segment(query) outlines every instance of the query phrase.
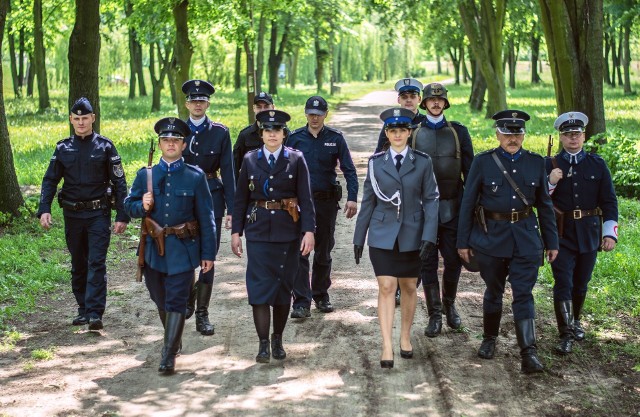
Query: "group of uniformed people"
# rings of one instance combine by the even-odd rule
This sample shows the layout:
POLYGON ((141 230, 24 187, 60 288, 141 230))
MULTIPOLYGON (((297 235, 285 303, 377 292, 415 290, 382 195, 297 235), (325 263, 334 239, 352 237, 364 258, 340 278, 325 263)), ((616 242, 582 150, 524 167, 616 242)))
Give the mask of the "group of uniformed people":
POLYGON ((43 181, 38 217, 45 230, 52 226, 51 206, 59 181, 65 179, 57 198, 63 210, 67 245, 71 255, 72 288, 79 308, 72 323, 100 331, 106 302, 106 255, 110 238, 111 210, 117 211, 113 232, 122 234, 131 218, 142 218, 139 252, 144 265, 145 282, 165 330, 159 372, 170 375, 175 369, 175 359, 181 349, 185 320, 195 313, 196 330, 205 336, 214 334, 209 308, 222 227, 231 230, 232 253, 242 257, 244 234, 248 261, 245 281, 259 343, 257 363, 286 358, 282 337, 288 317, 300 320, 310 316, 311 299, 323 314, 334 311, 329 295, 336 218, 343 192, 336 173, 338 163, 346 182, 345 217, 357 217, 353 242, 356 264, 361 259, 366 238, 379 289, 378 310, 382 339, 381 368, 393 368, 392 325, 397 296, 401 307, 400 355, 407 360, 413 356, 410 334, 416 307, 416 288, 422 282, 429 315, 425 336, 436 337, 442 332, 442 312, 450 329, 463 326, 455 304, 462 265, 479 272, 486 285, 483 306, 483 339, 477 356, 493 359, 502 313, 502 300, 507 279, 511 282, 516 333, 525 374, 544 369, 537 355, 532 291, 545 252, 554 274, 554 305, 560 338, 558 353, 570 354, 574 341, 585 338, 580 316, 598 250, 611 251, 617 243, 617 201, 609 170, 600 156, 583 151, 587 117, 579 112, 563 113, 555 122, 563 148, 556 156, 545 158, 522 147, 529 115, 521 110, 506 110, 493 115, 499 147, 474 156, 470 134, 462 124, 445 119, 444 111, 450 107, 445 86, 437 82, 423 86, 417 79, 405 78, 396 83, 400 107, 387 109, 379 116, 384 123, 376 149, 369 161, 359 215, 357 207, 358 177, 343 133, 324 124, 329 104, 320 96, 310 97, 305 106, 306 126, 290 132, 287 127, 290 115, 274 108, 273 98, 263 91, 254 97, 255 123, 241 131, 233 149, 228 129, 205 115, 215 88, 204 80, 188 80, 182 87, 190 117, 185 121, 171 117, 161 119, 155 125, 161 157, 157 164, 139 170, 128 195, 122 164, 113 142, 93 131, 94 112, 87 98, 80 98, 71 108, 70 120, 75 134, 58 142, 43 181), (442 286, 438 279, 439 254, 443 260, 442 286))

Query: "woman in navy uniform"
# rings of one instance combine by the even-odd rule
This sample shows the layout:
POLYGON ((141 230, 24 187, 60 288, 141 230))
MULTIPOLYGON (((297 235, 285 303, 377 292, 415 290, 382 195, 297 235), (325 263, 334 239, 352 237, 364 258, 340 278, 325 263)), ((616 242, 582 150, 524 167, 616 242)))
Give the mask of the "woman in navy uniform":
POLYGON ((129 195, 125 200, 126 211, 133 218, 147 217, 155 222, 160 229, 160 238, 164 240, 164 254, 150 232, 146 237, 144 252, 144 270, 145 282, 151 298, 157 306, 160 318, 165 328, 161 362, 158 371, 167 374, 173 373, 175 368, 175 358, 181 346, 181 338, 184 326, 187 301, 192 283, 195 269, 200 266, 204 274, 213 268, 216 251, 216 227, 214 221, 211 196, 205 175, 199 168, 186 164, 181 156, 186 144, 184 140, 190 133, 188 125, 178 118, 163 118, 156 123, 155 130, 159 136, 158 146, 162 152, 162 159, 151 168, 153 193, 148 191, 147 178, 148 169, 139 169, 129 195))
POLYGON ((549 189, 556 211, 560 241, 560 248, 558 256, 552 266, 554 278, 554 308, 561 340, 556 349, 561 355, 571 353, 574 340, 583 340, 585 335, 579 320, 596 259, 598 250, 609 251, 614 249, 617 243, 618 215, 617 199, 609 170, 605 161, 598 155, 585 152, 583 148, 585 137, 584 129, 588 122, 588 117, 580 112, 569 112, 561 115, 556 119, 554 126, 560 133, 559 137, 563 148, 560 153, 546 160, 546 169, 549 176, 549 189))
POLYGON ((396 289, 399 283, 401 290, 401 323, 400 352, 402 358, 411 358, 413 354, 410 337, 410 331, 416 307, 416 288, 421 262, 435 246, 438 222, 438 192, 431 159, 428 155, 408 147, 407 142, 411 134, 413 113, 405 108, 392 108, 383 112, 380 117, 385 123, 384 127, 391 146, 386 152, 375 154, 370 158, 361 207, 357 220, 353 241, 356 263, 360 260, 368 231, 369 254, 379 286, 378 309, 383 345, 380 365, 384 368, 394 367, 392 336, 396 289))
POLYGON ((259 351, 255 361, 265 363, 270 362, 269 341, 269 332, 271 317, 270 305, 273 307, 273 333, 271 337, 271 350, 274 359, 285 359, 286 353, 282 344, 282 336, 287 320, 291 303, 293 283, 297 272, 300 253, 307 256, 314 248, 315 212, 311 195, 308 168, 301 152, 283 146, 286 124, 291 119, 287 113, 277 110, 267 110, 259 113, 256 117, 259 122, 264 146, 245 155, 239 176, 234 205, 231 248, 239 258, 243 252, 241 238, 242 234, 246 235, 247 254, 248 260, 246 279, 248 302, 252 305, 254 321, 259 340, 259 351))
POLYGON ((77 315, 72 321, 73 325, 89 325, 89 330, 97 331, 103 328, 102 318, 106 305, 107 288, 106 257, 111 235, 111 197, 108 193, 109 187, 113 187, 112 193, 115 197, 115 208, 117 212, 113 231, 117 234, 124 232, 130 219, 124 210, 123 201, 128 191, 120 156, 111 140, 93 131, 95 115, 88 99, 82 97, 73 104, 69 118, 75 134, 58 142, 42 182, 40 203, 37 215, 43 228, 48 229, 52 226, 51 206, 59 181, 65 179, 58 196, 58 202, 63 209, 66 243, 71 256, 71 286, 78 306, 77 315))
POLYGON ((546 175, 542 156, 521 148, 525 137, 525 122, 530 118, 527 113, 519 110, 505 110, 494 114, 496 134, 500 147, 477 154, 474 159, 466 183, 461 207, 457 240, 458 253, 464 262, 469 262, 473 254, 479 264, 481 276, 486 285, 483 303, 483 319, 484 333, 478 356, 484 359, 493 359, 501 320, 505 287, 508 275, 513 295, 512 306, 518 344, 520 348, 522 373, 542 372, 543 366, 537 355, 535 327, 535 309, 532 291, 537 279, 539 268, 542 264, 545 248, 548 261, 553 262, 558 252, 558 241, 552 205, 546 184, 546 175))
MULTIPOLYGON (((182 90, 186 97, 185 107, 189 110, 190 115, 186 122, 190 129, 190 133, 185 139, 184 161, 188 164, 197 166, 205 172, 213 202, 213 209, 216 226, 216 247, 219 248, 221 238, 222 220, 226 205, 227 211, 225 227, 230 228, 235 188, 235 180, 231 142, 228 128, 222 124, 211 121, 205 114, 210 105, 210 97, 215 91, 214 87, 205 80, 189 80, 182 85, 182 90)), ((203 335, 213 335, 215 330, 209 319, 208 311, 212 291, 214 276, 214 268, 206 272, 200 270, 198 281, 193 289, 188 303, 187 318, 195 311, 196 321, 196 330, 203 335)))

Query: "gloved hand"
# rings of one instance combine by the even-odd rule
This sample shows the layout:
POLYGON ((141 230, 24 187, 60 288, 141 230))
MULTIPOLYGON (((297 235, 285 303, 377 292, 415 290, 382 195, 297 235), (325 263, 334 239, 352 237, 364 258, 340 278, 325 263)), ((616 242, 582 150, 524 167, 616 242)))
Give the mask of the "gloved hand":
POLYGON ((419 255, 422 261, 424 262, 427 258, 432 250, 435 249, 435 244, 431 242, 427 241, 422 241, 420 247, 420 251, 419 255))
POLYGON ((355 260, 356 264, 359 264, 360 258, 362 257, 363 251, 363 246, 355 245, 354 246, 354 250, 355 260))

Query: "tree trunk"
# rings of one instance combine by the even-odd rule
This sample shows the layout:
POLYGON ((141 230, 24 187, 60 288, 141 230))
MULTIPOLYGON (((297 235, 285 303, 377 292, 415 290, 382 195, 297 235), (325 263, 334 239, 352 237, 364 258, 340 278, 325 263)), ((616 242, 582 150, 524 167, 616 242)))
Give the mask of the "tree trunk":
POLYGON ((618 41, 617 60, 616 70, 618 82, 618 85, 621 86, 623 85, 622 70, 622 62, 624 58, 623 55, 623 30, 624 29, 620 28, 620 33, 618 41))
POLYGON ((609 14, 605 14, 604 21, 604 58, 603 62, 604 76, 604 82, 609 85, 612 85, 610 73, 609 62, 609 55, 611 51, 610 36, 610 27, 609 18, 610 20, 609 14))
POLYGON ((96 132, 100 131, 99 77, 98 73, 100 49, 101 45, 99 32, 100 20, 99 0, 75 0, 75 23, 70 37, 68 54, 69 68, 69 94, 68 98, 69 112, 74 102, 81 97, 85 97, 91 102, 96 118, 93 128, 96 132))
MULTIPOLYGON (((173 15, 176 28, 176 39, 173 51, 174 55, 173 60, 172 71, 175 89, 180 88, 190 77, 190 69, 191 59, 193 52, 193 47, 189 38, 188 19, 188 0, 182 0, 173 7, 173 15)), ((177 111, 181 119, 186 119, 189 114, 185 105, 186 99, 184 95, 180 94, 176 94, 176 101, 177 111)))
POLYGON ((266 29, 266 22, 265 13, 263 12, 260 17, 259 22, 257 36, 256 40, 257 42, 256 65, 255 70, 255 91, 258 92, 263 91, 262 84, 261 84, 263 76, 264 68, 264 40, 266 29))
MULTIPOLYGON (((168 65, 164 65, 162 54, 158 43, 152 41, 149 45, 149 70, 152 89, 152 97, 151 112, 161 111, 161 92, 163 87, 164 77, 168 67, 168 65), (158 54, 158 60, 156 65, 156 49, 158 54), (158 76, 156 76, 156 67, 158 67, 158 76)), ((168 57, 163 58, 168 60, 168 57)))
POLYGON ((297 71, 299 60, 299 52, 300 48, 296 47, 293 52, 290 68, 289 77, 289 81, 290 87, 291 89, 295 89, 297 80, 297 71))
POLYGON ((515 45, 513 39, 510 39, 508 43, 508 56, 509 78, 509 86, 512 90, 516 88, 516 72, 517 58, 515 50, 515 45))
POLYGON ((314 42, 315 51, 316 59, 316 69, 315 73, 316 77, 316 81, 317 93, 321 94, 324 82, 324 64, 326 59, 327 51, 321 49, 319 39, 316 35, 314 42))
POLYGON ((234 91, 239 91, 241 87, 241 67, 242 49, 239 44, 236 47, 235 59, 234 76, 234 91))
POLYGON ((28 53, 28 63, 26 73, 26 87, 27 97, 33 97, 34 87, 34 82, 36 73, 35 70, 35 66, 33 53, 28 53))
POLYGON ((21 83, 18 76, 18 71, 16 59, 15 38, 13 34, 9 33, 8 35, 9 41, 9 51, 10 55, 9 57, 11 73, 12 81, 14 96, 21 99, 22 95, 21 83))
POLYGON ((616 45, 616 41, 615 30, 610 35, 611 54, 612 58, 611 75, 611 86, 615 88, 617 84, 616 83, 616 69, 619 65, 619 59, 617 53, 616 45))
POLYGON ((631 88, 630 79, 630 67, 631 63, 630 48, 630 40, 631 24, 624 27, 623 46, 623 55, 622 62, 624 74, 624 94, 629 95, 633 93, 631 88))
MULTIPOLYGON (((24 87, 26 79, 25 77, 26 73, 25 62, 28 57, 26 50, 25 43, 25 31, 22 27, 19 32, 19 43, 18 66, 18 76, 20 88, 24 87)), ((22 6, 22 0, 20 2, 20 6, 22 6)))
POLYGON ((460 85, 460 66, 461 60, 458 56, 458 49, 453 47, 449 47, 448 52, 454 68, 455 80, 455 85, 460 85))
POLYGON ((538 71, 539 56, 540 46, 540 36, 537 32, 537 30, 534 30, 531 35, 531 84, 539 84, 541 81, 538 71))
POLYGON ((336 65, 335 82, 340 83, 342 82, 342 52, 343 42, 338 43, 338 50, 336 56, 336 65))
POLYGON ((38 82, 39 106, 39 111, 42 111, 51 107, 50 103, 46 67, 46 61, 43 38, 42 5, 42 0, 34 0, 33 8, 34 20, 34 57, 35 71, 37 75, 38 82))
POLYGON ((467 84, 470 79, 471 79, 471 75, 469 73, 466 62, 465 55, 464 46, 460 46, 461 65, 463 77, 463 83, 467 84))
POLYGON ((480 63, 475 59, 471 59, 472 75, 472 83, 470 96, 469 101, 469 105, 471 109, 478 112, 482 110, 484 103, 484 99, 487 89, 487 84, 483 74, 480 67, 480 63))
POLYGON ((272 19, 270 52, 268 64, 269 68, 269 94, 278 94, 279 69, 284 57, 284 52, 287 46, 288 41, 289 21, 286 22, 283 29, 283 33, 276 51, 276 47, 278 39, 278 22, 272 19))
MULTIPOLYGON (((5 110, 3 89, 0 87, 0 192, 0 212, 19 215, 19 208, 24 202, 19 186, 15 170, 5 110)), ((10 4, 10 0, 0 0, 0 45, 2 45, 4 34, 7 11, 10 4)), ((0 65, 0 86, 4 85, 2 65, 0 65)), ((0 48, 0 62, 2 62, 2 48, 0 48)))
POLYGON ((587 138, 606 131, 604 114, 603 93, 603 5, 601 0, 540 0, 541 15, 555 89, 558 114, 574 110, 584 112, 589 118, 586 132, 587 138))
POLYGON ((436 72, 438 75, 442 74, 442 69, 440 53, 438 48, 435 48, 436 66, 436 72))
MULTIPOLYGON (((143 72, 142 53, 142 46, 137 38, 137 33, 133 26, 129 26, 128 31, 128 40, 130 60, 130 74, 129 95, 129 99, 135 98, 136 84, 137 84, 140 96, 146 96, 147 95, 143 72)), ((125 14, 128 18, 133 12, 133 5, 131 0, 125 0, 125 14)))
POLYGON ((247 70, 246 77, 247 105, 247 112, 249 124, 252 124, 255 120, 255 115, 253 111, 253 101, 255 97, 255 72, 254 59, 250 44, 248 38, 244 38, 244 46, 246 57, 247 70))

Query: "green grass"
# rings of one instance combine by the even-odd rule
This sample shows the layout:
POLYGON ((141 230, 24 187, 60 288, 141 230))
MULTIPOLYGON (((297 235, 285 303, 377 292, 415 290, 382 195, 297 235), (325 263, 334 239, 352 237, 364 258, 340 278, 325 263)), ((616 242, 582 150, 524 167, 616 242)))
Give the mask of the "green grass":
POLYGON ((31 357, 33 360, 42 361, 46 361, 54 359, 55 347, 49 347, 51 348, 43 349, 36 349, 32 351, 31 352, 31 357))

